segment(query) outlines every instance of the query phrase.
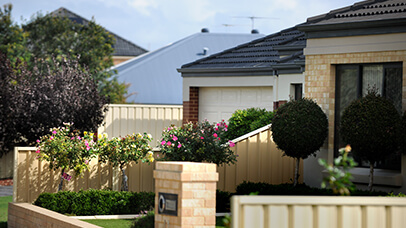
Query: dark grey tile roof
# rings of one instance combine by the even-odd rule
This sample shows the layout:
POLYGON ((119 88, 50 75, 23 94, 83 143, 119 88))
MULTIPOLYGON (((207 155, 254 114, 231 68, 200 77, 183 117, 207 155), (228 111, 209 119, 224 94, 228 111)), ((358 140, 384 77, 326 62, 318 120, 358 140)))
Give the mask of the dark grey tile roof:
POLYGON ((253 41, 224 51, 182 66, 181 71, 185 69, 221 69, 244 68, 250 68, 254 69, 256 68, 273 67, 279 64, 294 64, 296 60, 300 60, 300 58, 304 58, 303 53, 303 49, 307 43, 303 33, 295 28, 290 28, 285 30, 284 30, 253 41))
MULTIPOLYGON (((115 51, 114 50, 113 56, 137 56, 147 52, 147 50, 121 37, 107 30, 105 30, 114 36, 116 41, 113 47, 115 51)), ((74 13, 63 7, 62 7, 50 13, 53 15, 58 16, 67 17, 71 20, 76 22, 80 24, 86 24, 90 21, 74 13)))
POLYGON ((350 6, 330 11, 329 13, 309 18, 308 19, 306 25, 330 25, 348 23, 355 23, 373 21, 395 20, 402 19, 406 19, 406 0, 369 0, 365 1, 359 2, 350 6))

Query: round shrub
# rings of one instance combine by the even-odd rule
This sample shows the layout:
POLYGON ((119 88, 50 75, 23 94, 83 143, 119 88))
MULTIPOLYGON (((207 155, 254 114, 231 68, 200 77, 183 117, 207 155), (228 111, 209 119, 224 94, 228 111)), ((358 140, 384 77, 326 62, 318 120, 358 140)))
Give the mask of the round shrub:
POLYGON ((328 134, 328 122, 327 117, 320 107, 312 100, 307 98, 303 98, 298 100, 292 100, 279 108, 276 112, 272 121, 272 125, 271 127, 273 139, 279 149, 283 150, 286 155, 291 157, 296 158, 296 165, 294 182, 294 186, 296 186, 298 179, 298 174, 300 158, 304 159, 318 151, 323 144, 328 134))
POLYGON ((351 145, 354 155, 362 159, 368 160, 370 163, 370 177, 369 190, 372 190, 373 180, 373 166, 375 162, 383 160, 397 150, 399 138, 397 134, 400 121, 400 116, 393 104, 388 100, 378 95, 376 91, 370 90, 366 96, 352 102, 344 111, 341 119, 340 128, 340 134, 344 142, 351 145))
POLYGON ((271 123, 273 116, 273 112, 265 109, 255 108, 250 108, 242 110, 237 110, 234 112, 229 120, 229 130, 227 133, 227 138, 232 140, 257 129, 271 123))
POLYGON ((327 117, 320 107, 313 100, 306 98, 301 98, 303 99, 289 101, 289 102, 282 106, 277 110, 273 119, 271 129, 273 138, 279 149, 283 150, 287 156, 304 159, 318 151, 323 144, 328 134, 328 122, 327 117))

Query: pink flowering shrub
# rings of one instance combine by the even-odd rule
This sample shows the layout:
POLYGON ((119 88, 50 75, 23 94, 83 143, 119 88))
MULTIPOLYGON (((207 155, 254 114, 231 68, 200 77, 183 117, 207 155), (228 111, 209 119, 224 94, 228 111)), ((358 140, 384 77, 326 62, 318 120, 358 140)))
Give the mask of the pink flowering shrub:
POLYGON ((61 182, 58 191, 62 189, 64 179, 69 181, 72 177, 65 172, 73 170, 76 177, 77 176, 83 173, 89 166, 88 161, 95 157, 97 152, 96 144, 93 140, 93 134, 85 132, 82 134, 78 131, 71 131, 71 123, 64 123, 64 127, 59 127, 50 129, 50 134, 43 136, 37 140, 37 159, 49 162, 50 169, 56 170, 61 169, 61 182))
POLYGON ((210 124, 206 119, 205 121, 196 124, 188 123, 181 127, 171 126, 163 130, 163 132, 160 144, 161 151, 164 156, 164 160, 177 161, 209 162, 219 165, 223 164, 236 163, 236 156, 229 147, 234 147, 234 143, 233 143, 224 137, 228 127, 224 120, 222 122, 210 124))

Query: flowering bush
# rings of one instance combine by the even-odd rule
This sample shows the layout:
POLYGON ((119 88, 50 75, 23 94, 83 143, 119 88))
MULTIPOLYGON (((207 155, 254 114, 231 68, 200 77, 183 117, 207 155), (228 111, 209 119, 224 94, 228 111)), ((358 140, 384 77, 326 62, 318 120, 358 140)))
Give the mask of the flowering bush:
POLYGON ((149 143, 152 139, 151 135, 146 133, 142 134, 139 133, 117 138, 115 137, 108 141, 107 135, 99 135, 99 157, 100 161, 105 163, 108 162, 114 167, 117 167, 121 169, 123 179, 121 189, 123 191, 128 191, 127 177, 125 173, 125 168, 128 163, 132 161, 138 162, 140 160, 143 162, 152 162, 154 161, 152 149, 149 145, 149 143))
POLYGON ((50 129, 50 134, 41 137, 37 142, 37 147, 38 159, 48 161, 50 168, 55 170, 62 169, 61 176, 61 180, 58 191, 62 190, 64 179, 69 180, 72 178, 65 171, 73 170, 76 176, 82 174, 84 170, 88 169, 88 164, 90 159, 96 156, 97 149, 93 140, 93 133, 84 132, 83 136, 79 131, 71 131, 71 123, 64 123, 64 127, 54 128, 50 129))
POLYGON ((160 142, 160 147, 165 160, 178 161, 211 162, 218 165, 223 164, 235 163, 237 156, 233 154, 230 148, 234 146, 233 142, 227 140, 224 136, 227 130, 227 124, 223 121, 216 124, 211 124, 206 120, 196 124, 188 123, 179 128, 175 126, 171 126, 163 130, 162 138, 160 142))

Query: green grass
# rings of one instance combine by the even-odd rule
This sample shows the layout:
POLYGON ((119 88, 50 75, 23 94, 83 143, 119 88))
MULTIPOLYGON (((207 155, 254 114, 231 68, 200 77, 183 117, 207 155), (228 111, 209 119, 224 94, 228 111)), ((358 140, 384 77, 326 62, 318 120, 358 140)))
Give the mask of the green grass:
POLYGON ((86 220, 81 220, 98 226, 100 226, 106 228, 114 228, 118 227, 123 228, 128 228, 132 225, 134 220, 132 219, 90 219, 86 220))
POLYGON ((3 197, 0 197, 0 228, 6 228, 7 226, 8 208, 8 203, 11 202, 12 202, 12 196, 7 196, 3 197))

